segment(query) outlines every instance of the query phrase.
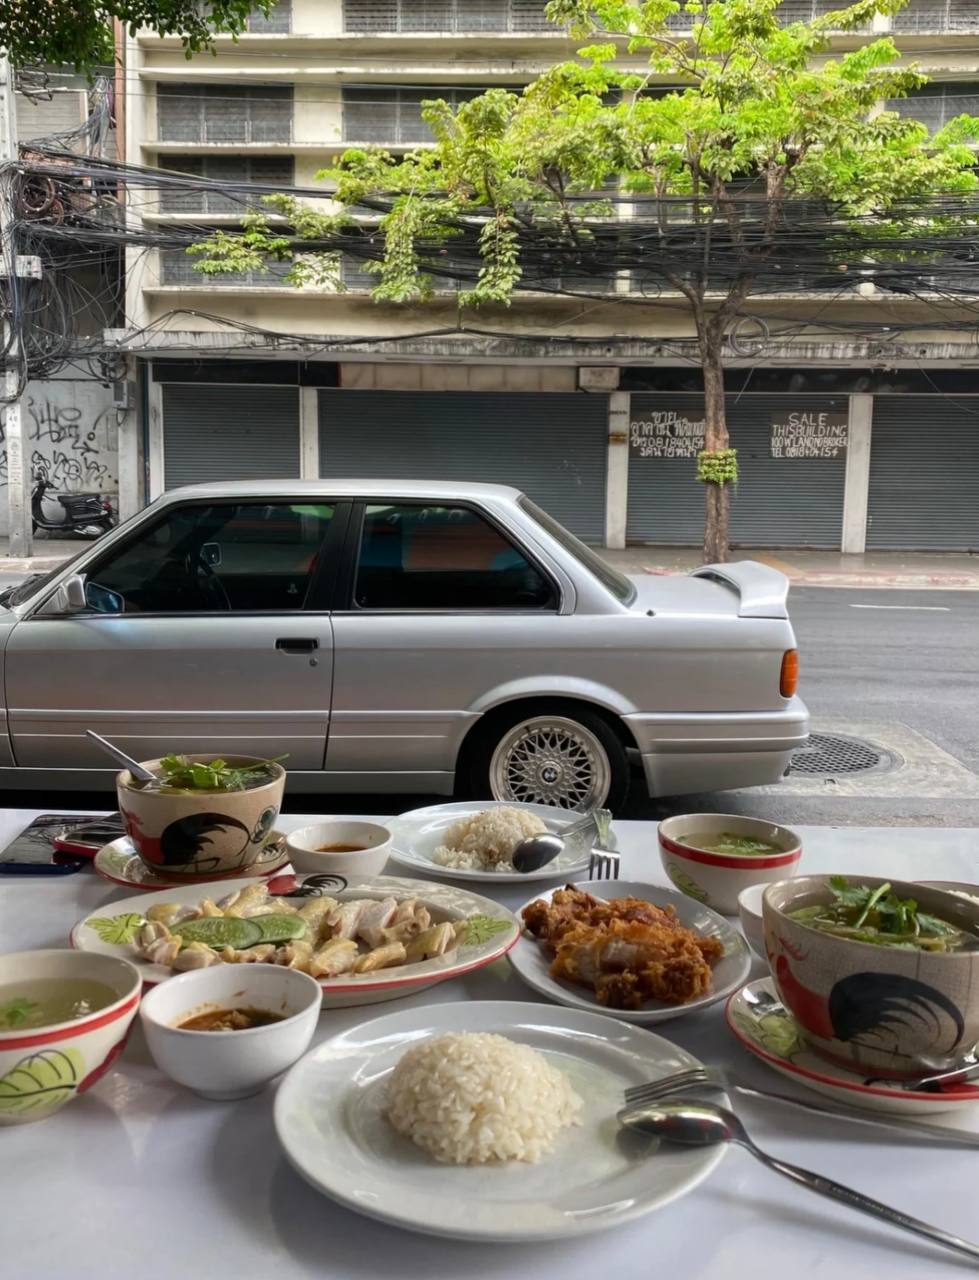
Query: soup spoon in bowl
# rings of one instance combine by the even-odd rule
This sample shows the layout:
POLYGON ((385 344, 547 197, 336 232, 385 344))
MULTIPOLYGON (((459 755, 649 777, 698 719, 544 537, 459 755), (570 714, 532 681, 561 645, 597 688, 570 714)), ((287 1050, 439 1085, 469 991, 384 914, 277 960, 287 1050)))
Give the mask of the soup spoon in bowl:
POLYGON ((734 1113, 713 1104, 694 1101, 663 1101, 626 1109, 618 1113, 619 1123, 625 1128, 644 1135, 683 1145, 702 1146, 731 1143, 741 1146, 769 1168, 796 1183, 823 1196, 979 1261, 979 1246, 897 1210, 827 1177, 771 1156, 756 1145, 734 1113))

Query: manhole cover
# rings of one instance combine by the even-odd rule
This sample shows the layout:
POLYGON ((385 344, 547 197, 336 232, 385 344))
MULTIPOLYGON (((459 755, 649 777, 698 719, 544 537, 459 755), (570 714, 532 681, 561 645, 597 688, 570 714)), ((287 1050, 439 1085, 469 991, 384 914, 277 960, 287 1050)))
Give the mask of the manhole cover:
POLYGON ((791 767, 793 773, 812 775, 830 775, 860 773, 872 771, 881 772, 893 768, 895 762, 890 753, 861 739, 839 735, 813 733, 806 745, 793 753, 791 767))

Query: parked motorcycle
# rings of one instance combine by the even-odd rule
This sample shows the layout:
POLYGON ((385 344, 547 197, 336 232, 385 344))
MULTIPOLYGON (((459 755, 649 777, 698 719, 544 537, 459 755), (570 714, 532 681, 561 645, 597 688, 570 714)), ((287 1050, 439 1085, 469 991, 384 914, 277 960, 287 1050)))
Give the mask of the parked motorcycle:
POLYGON ((45 471, 39 469, 34 472, 34 485, 32 493, 32 518, 34 532, 42 529, 54 535, 69 538, 77 537, 95 539, 116 525, 118 521, 109 498, 97 493, 56 493, 45 471))

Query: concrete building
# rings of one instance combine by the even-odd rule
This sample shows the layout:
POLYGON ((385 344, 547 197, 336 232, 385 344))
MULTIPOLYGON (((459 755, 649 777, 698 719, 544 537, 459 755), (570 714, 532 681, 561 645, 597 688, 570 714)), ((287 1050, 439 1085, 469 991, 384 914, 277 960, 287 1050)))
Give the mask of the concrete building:
MULTIPOLYGON (((182 252, 131 253, 126 328, 112 336, 131 356, 139 390, 120 442, 121 505, 124 512, 175 484, 220 478, 368 474, 487 479, 517 483, 590 542, 698 543, 702 527, 702 494, 692 478, 702 412, 689 323, 675 298, 627 299, 636 282, 621 278, 602 299, 527 293, 496 314, 480 313, 478 334, 458 332, 457 309, 450 294, 423 307, 378 306, 366 293, 371 279, 351 265, 346 293, 288 287, 275 271, 204 280, 182 252)), ((978 340, 959 323, 972 305, 936 294, 923 301, 857 279, 831 297, 781 291, 754 303, 730 352, 731 431, 743 474, 734 506, 733 539, 739 545, 962 549, 979 548, 978 340), (773 344, 765 328, 787 318, 802 322, 803 336, 773 344), (828 318, 862 321, 867 331, 841 333, 828 318)), ((460 98, 492 85, 520 86, 574 47, 545 21, 540 0, 285 0, 237 42, 219 38, 217 55, 185 59, 177 41, 142 34, 126 42, 125 159, 220 180, 306 186, 349 143, 378 143, 397 150, 425 140, 419 105, 424 97, 460 98)), ((979 108, 979 8, 973 0, 913 0, 897 18, 877 21, 936 81, 902 108, 932 121, 979 108)), ((130 214, 148 226, 235 225, 236 207, 218 194, 173 193, 130 214)), ((832 10, 836 0, 786 0, 781 12, 789 19, 832 10)), ((838 37, 841 48, 867 37, 838 37)))

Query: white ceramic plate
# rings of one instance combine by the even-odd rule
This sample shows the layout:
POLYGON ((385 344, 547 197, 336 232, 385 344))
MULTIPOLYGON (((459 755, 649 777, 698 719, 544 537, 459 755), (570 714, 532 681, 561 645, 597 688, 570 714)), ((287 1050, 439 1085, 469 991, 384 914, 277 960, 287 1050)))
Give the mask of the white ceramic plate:
POLYGON ((597 1014, 520 1002, 474 1002, 415 1008, 368 1021, 316 1047, 287 1074, 275 1101, 275 1128, 290 1162, 309 1183, 329 1197, 362 1214, 415 1231, 445 1237, 492 1242, 572 1238, 619 1225, 665 1205, 696 1187, 719 1164, 723 1149, 669 1147, 618 1141, 617 1111, 622 1108, 624 1088, 697 1064, 692 1055, 656 1035, 597 1014), (420 1039, 451 1031, 499 1033, 541 1052, 566 1073, 585 1103, 582 1126, 563 1130, 553 1152, 539 1163, 457 1167, 441 1164, 389 1127, 382 1110, 387 1077, 403 1053, 420 1039))
MULTIPOLYGON (((551 863, 535 872, 527 873, 468 870, 439 865, 433 861, 434 852, 444 841, 444 832, 455 823, 490 808, 510 807, 523 809, 541 818, 552 832, 560 835, 564 828, 580 819, 582 814, 539 804, 505 804, 493 801, 476 802, 470 801, 435 805, 408 812, 388 823, 392 836, 391 860, 405 867, 453 879, 491 883, 512 883, 573 878, 588 867, 591 848, 579 840, 551 863)), ((613 833, 607 843, 613 849, 617 846, 613 833)))
POLYGON ((728 1026, 743 1047, 781 1074, 838 1103, 861 1109, 907 1115, 924 1115, 976 1107, 979 1102, 979 1083, 947 1085, 942 1093, 913 1092, 900 1082, 869 1079, 817 1056, 801 1039, 794 1019, 778 999, 772 979, 764 978, 749 983, 731 996, 725 1014, 728 1026))
MULTIPOLYGON (((484 966, 504 955, 514 944, 520 929, 512 914, 498 903, 457 887, 390 877, 374 877, 341 889, 334 885, 347 883, 339 877, 311 877, 315 880, 333 880, 324 891, 342 901, 357 898, 416 897, 431 911, 434 921, 470 919, 472 939, 447 955, 414 964, 357 975, 347 974, 321 979, 324 1008, 370 1004, 399 998, 484 966)), ((216 900, 254 883, 253 879, 239 879, 218 884, 183 886, 150 894, 146 893, 101 907, 76 924, 69 938, 74 948, 125 958, 141 969, 145 983, 154 984, 173 976, 172 970, 139 957, 131 942, 149 907, 161 903, 197 904, 204 896, 216 900)))
MULTIPOLYGON (((633 896, 662 907, 673 906, 682 924, 703 934, 717 936, 724 945, 725 953, 714 967, 711 989, 704 995, 685 1004, 674 1005, 651 1001, 640 1010, 609 1009, 600 1004, 587 988, 549 975, 551 958, 542 945, 524 932, 509 955, 511 964, 526 984, 549 999, 576 1009, 606 1012, 614 1017, 642 1025, 651 1025, 704 1008, 726 997, 744 982, 750 970, 751 958, 745 939, 724 917, 679 892, 654 885, 616 880, 586 882, 578 886, 599 899, 633 896)), ((552 888, 525 903, 542 898, 549 900, 556 890, 552 888)), ((515 913, 520 919, 522 907, 515 913)))
MULTIPOLYGON (((163 888, 188 886, 188 878, 168 875, 161 870, 151 869, 138 855, 129 836, 124 836, 100 848, 93 861, 94 869, 103 878, 122 886, 150 891, 163 888)), ((252 879, 270 876, 289 864, 289 855, 285 845, 285 837, 281 832, 273 831, 256 862, 244 872, 239 869, 230 875, 193 877, 195 887, 207 883, 220 883, 227 880, 247 878, 252 879)))

